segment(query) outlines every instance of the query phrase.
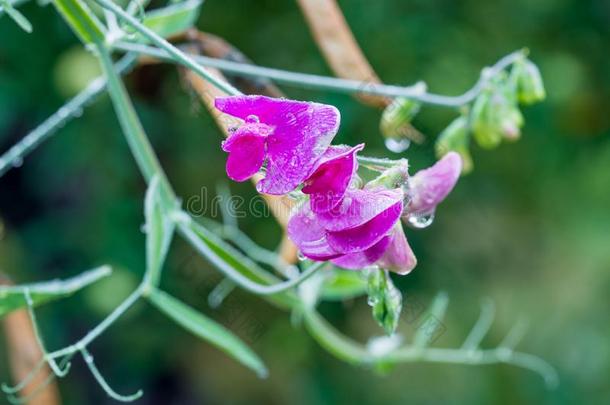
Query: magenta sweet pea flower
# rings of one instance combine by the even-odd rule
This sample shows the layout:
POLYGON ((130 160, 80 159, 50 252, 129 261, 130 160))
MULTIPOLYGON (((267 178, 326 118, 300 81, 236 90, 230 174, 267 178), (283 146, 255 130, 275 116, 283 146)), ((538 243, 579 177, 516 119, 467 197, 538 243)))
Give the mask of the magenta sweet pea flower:
POLYGON ((228 176, 237 181, 244 181, 259 171, 266 161, 266 176, 257 185, 257 190, 263 193, 279 195, 289 193, 311 175, 317 163, 325 153, 338 129, 340 118, 338 110, 333 106, 315 103, 273 98, 262 96, 230 96, 215 99, 215 107, 229 115, 242 119, 246 122, 229 136, 222 146, 229 154, 226 167, 228 176))
POLYGON ((336 146, 330 146, 322 156, 315 166, 311 175, 305 180, 302 192, 310 195, 311 210, 318 213, 328 212, 340 203, 358 167, 356 157, 356 153, 364 148, 364 144, 360 144, 352 148, 346 145, 336 146))
POLYGON ((303 255, 312 260, 329 260, 339 266, 350 269, 359 269, 371 265, 385 257, 389 269, 403 274, 411 270, 415 264, 415 260, 400 227, 400 235, 396 231, 403 208, 404 195, 401 189, 377 189, 348 189, 340 203, 328 212, 320 213, 314 212, 310 204, 304 203, 291 218, 288 224, 288 233, 303 255), (399 252, 393 251, 403 249, 405 244, 408 248, 399 252))
POLYGON ((397 222, 390 235, 391 241, 388 246, 383 255, 376 263, 381 267, 402 275, 407 274, 413 270, 417 264, 417 260, 408 242, 403 230, 401 223, 397 222))
POLYGON ((437 205, 442 202, 453 188, 459 178, 461 172, 462 162, 460 155, 455 152, 449 152, 445 156, 432 166, 418 172, 413 176, 408 179, 407 196, 409 200, 406 210, 406 215, 413 215, 422 216, 434 214, 437 205))

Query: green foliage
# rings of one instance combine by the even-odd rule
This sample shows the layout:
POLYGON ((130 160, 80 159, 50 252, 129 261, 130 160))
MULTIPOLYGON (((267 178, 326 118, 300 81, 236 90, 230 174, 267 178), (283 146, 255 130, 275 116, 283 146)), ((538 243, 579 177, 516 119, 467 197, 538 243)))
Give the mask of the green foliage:
MULTIPOLYGON (((199 16, 201 7, 203 0, 189 0, 172 4, 166 7, 154 10, 146 13, 143 20, 143 24, 162 37, 166 38, 185 31, 193 26, 199 16)), ((150 42, 140 35, 137 36, 141 41, 150 42)))
POLYGON ((261 377, 266 377, 268 372, 262 361, 249 347, 233 334, 224 327, 164 292, 155 289, 150 293, 149 298, 154 305, 174 321, 197 336, 209 342, 254 371, 261 377))
POLYGON ((366 293, 367 289, 367 279, 359 272, 345 270, 334 268, 331 274, 326 276, 321 287, 320 295, 323 300, 334 300, 341 301, 358 297, 366 293))
POLYGON ((82 0, 53 0, 54 5, 83 43, 96 43, 98 44, 104 41, 105 35, 105 30, 102 24, 92 12, 87 4, 82 0))
POLYGON ((98 268, 90 270, 72 278, 64 280, 56 280, 31 284, 12 286, 0 286, 0 318, 13 311, 27 306, 25 292, 29 291, 32 301, 33 307, 55 300, 67 297, 82 289, 111 274, 111 269, 107 266, 103 266, 98 268))
POLYGON ((170 216, 171 210, 175 208, 165 203, 162 194, 159 176, 155 176, 150 183, 145 198, 145 228, 147 236, 146 241, 146 279, 150 286, 158 286, 160 282, 160 276, 163 264, 167 255, 174 231, 174 224, 170 216))

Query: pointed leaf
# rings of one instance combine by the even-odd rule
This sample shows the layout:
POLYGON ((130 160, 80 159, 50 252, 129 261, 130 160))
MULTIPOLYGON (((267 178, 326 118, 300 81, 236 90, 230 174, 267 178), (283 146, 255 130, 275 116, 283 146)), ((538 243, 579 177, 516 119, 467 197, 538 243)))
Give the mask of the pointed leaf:
MULTIPOLYGON (((147 12, 142 23, 159 35, 165 38, 178 34, 194 26, 199 16, 200 10, 203 0, 188 0, 181 3, 173 4, 163 8, 147 12)), ((141 41, 147 42, 143 37, 139 37, 141 41)))
POLYGON ((156 289, 151 292, 149 297, 150 301, 162 312, 189 331, 201 338, 209 342, 254 371, 261 377, 266 377, 268 372, 261 359, 241 340, 226 328, 180 301, 166 293, 156 289))
POLYGON ((163 264, 167 255, 174 231, 174 223, 169 216, 165 206, 164 208, 159 177, 155 176, 151 181, 145 197, 145 207, 146 231, 147 235, 146 244, 147 271, 146 276, 152 286, 156 286, 159 284, 160 276, 163 264))
POLYGON ((335 268, 329 276, 325 280, 322 286, 321 297, 327 300, 338 300, 340 301, 360 296, 366 293, 367 287, 367 281, 360 272, 354 271, 343 270, 335 268))
POLYGON ((50 301, 66 297, 83 288, 111 274, 111 268, 108 266, 103 266, 98 268, 85 272, 75 277, 64 280, 56 280, 31 284, 14 286, 0 286, 0 318, 14 310, 27 306, 25 295, 26 288, 29 291, 34 307, 50 301))
MULTIPOLYGON (((207 250, 198 249, 199 252, 213 264, 222 261, 226 265, 230 266, 233 270, 238 272, 254 281, 259 283, 272 284, 278 283, 281 280, 264 270, 248 257, 240 252, 200 224, 190 220, 184 224, 206 245, 207 250)), ((293 303, 289 294, 286 293, 282 294, 274 294, 268 298, 281 306, 289 306, 293 303)))

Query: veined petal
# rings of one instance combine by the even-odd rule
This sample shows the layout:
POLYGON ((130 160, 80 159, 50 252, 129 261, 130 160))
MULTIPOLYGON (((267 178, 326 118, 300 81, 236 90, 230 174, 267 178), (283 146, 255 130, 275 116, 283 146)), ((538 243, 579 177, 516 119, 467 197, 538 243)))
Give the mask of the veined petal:
POLYGON ((378 242, 385 236, 386 236, 399 219, 402 213, 403 204, 402 199, 380 213, 367 222, 361 225, 356 227, 338 231, 327 231, 326 238, 330 247, 335 251, 343 253, 353 253, 365 250, 371 247, 378 242))
POLYGON ((245 181, 256 173, 261 167, 264 161, 265 155, 265 142, 266 136, 264 130, 258 127, 261 125, 252 125, 246 124, 238 129, 235 133, 231 134, 222 144, 222 149, 229 153, 226 165, 227 176, 236 181, 245 181))
POLYGON ((298 210, 290 219, 288 223, 287 230, 289 237, 295 244, 303 255, 309 259, 321 261, 332 259, 341 255, 341 254, 333 250, 328 243, 326 236, 326 232, 319 224, 314 214, 311 210, 309 204, 305 203, 298 210))
POLYGON ((444 157, 431 167, 420 171, 410 178, 408 183, 409 187, 408 194, 410 201, 407 207, 407 214, 425 215, 433 213, 437 205, 444 200, 455 185, 461 173, 462 161, 460 155, 455 152, 449 152, 444 157))
POLYGON ((371 265, 377 261, 383 256, 391 242, 392 237, 388 235, 382 238, 381 240, 371 247, 361 252, 347 254, 331 260, 331 262, 340 267, 350 269, 358 270, 371 265))
POLYGON ((257 184, 258 191, 269 194, 284 194, 293 190, 310 175, 316 163, 327 149, 338 129, 340 121, 339 111, 333 106, 316 103, 273 98, 262 96, 230 96, 215 99, 215 107, 226 113, 250 122, 260 122, 273 127, 273 132, 267 139, 267 152, 268 164, 266 177, 257 184))
POLYGON ((404 195, 402 189, 393 189, 391 190, 379 188, 373 190, 365 189, 348 189, 346 192, 342 201, 328 212, 318 213, 318 219, 321 225, 329 231, 339 231, 357 227, 371 220, 386 210, 400 202, 401 208, 404 195))
POLYGON ((391 241, 383 256, 378 260, 377 264, 381 267, 402 275, 408 274, 417 265, 417 260, 410 246, 409 245, 401 225, 400 220, 394 227, 390 236, 391 241))
POLYGON ((364 144, 360 144, 354 147, 350 147, 345 145, 339 146, 330 146, 321 158, 316 165, 312 174, 305 182, 305 185, 302 190, 306 194, 310 194, 310 201, 313 212, 327 212, 340 203, 357 169, 356 153, 364 148, 364 144))

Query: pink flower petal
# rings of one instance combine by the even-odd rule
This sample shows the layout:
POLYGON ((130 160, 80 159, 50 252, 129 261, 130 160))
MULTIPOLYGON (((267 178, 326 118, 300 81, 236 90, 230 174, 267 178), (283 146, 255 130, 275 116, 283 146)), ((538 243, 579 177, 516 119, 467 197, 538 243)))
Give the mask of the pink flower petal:
POLYGON ((315 103, 271 98, 263 96, 234 96, 215 99, 215 105, 219 110, 236 117, 252 122, 258 121, 273 127, 273 133, 267 138, 267 152, 268 164, 266 177, 257 184, 257 190, 264 193, 281 195, 292 191, 310 175, 316 163, 327 149, 338 129, 340 118, 338 110, 333 106, 315 103))
POLYGON ((402 208, 403 194, 402 189, 394 189, 390 190, 379 188, 374 190, 362 189, 348 189, 346 192, 342 201, 328 212, 318 213, 318 219, 321 225, 326 229, 330 231, 338 231, 356 227, 364 224, 396 204, 400 202, 402 208))
POLYGON ((328 231, 326 236, 329 246, 335 251, 343 253, 353 253, 365 250, 371 247, 382 239, 392 228, 399 219, 402 213, 403 203, 401 200, 380 213, 369 221, 356 227, 332 232, 328 231))
POLYGON ((400 222, 398 222, 392 231, 391 236, 391 242, 383 255, 377 263, 381 267, 402 275, 408 274, 417 265, 417 260, 411 248, 408 243, 400 222))
POLYGON ((305 185, 302 190, 306 194, 310 194, 310 201, 313 212, 327 212, 337 205, 343 197, 357 168, 356 153, 364 148, 364 144, 360 144, 354 147, 344 146, 330 146, 318 162, 311 176, 305 181, 305 185))
POLYGON ((384 236, 381 240, 371 247, 361 252, 347 254, 331 260, 331 262, 338 266, 348 269, 353 269, 357 270, 362 269, 373 264, 383 256, 387 249, 392 239, 392 236, 384 236))
POLYGON ((455 152, 449 152, 440 160, 435 164, 429 168, 418 172, 409 179, 409 188, 408 195, 410 199, 407 209, 407 214, 426 215, 433 213, 437 205, 442 202, 453 188, 459 178, 461 172, 462 162, 461 157, 455 152))
POLYGON ((322 261, 331 259, 340 256, 340 253, 334 251, 328 244, 326 237, 326 232, 319 224, 314 214, 311 210, 309 204, 305 203, 298 210, 290 219, 288 223, 287 230, 289 236, 305 257, 314 260, 322 261))
POLYGON ((228 177, 238 182, 245 181, 256 173, 261 167, 264 161, 265 155, 265 138, 264 131, 259 131, 258 126, 253 126, 246 124, 238 129, 235 133, 231 134, 222 145, 223 150, 229 153, 226 165, 226 170, 228 177))

